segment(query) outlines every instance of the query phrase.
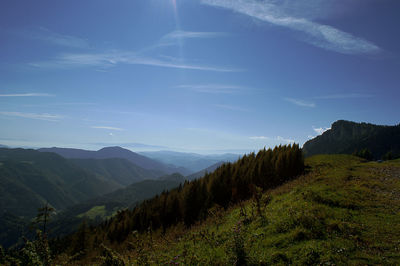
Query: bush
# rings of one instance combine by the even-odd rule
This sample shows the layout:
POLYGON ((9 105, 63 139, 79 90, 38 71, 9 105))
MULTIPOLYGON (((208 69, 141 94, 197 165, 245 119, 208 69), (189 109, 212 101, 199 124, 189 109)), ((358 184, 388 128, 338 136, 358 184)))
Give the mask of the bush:
POLYGON ((102 249, 102 253, 101 260, 103 261, 102 265, 107 266, 124 266, 125 264, 125 262, 120 257, 117 253, 103 245, 101 245, 102 249))
POLYGON ((243 229, 243 225, 242 221, 239 221, 234 228, 233 232, 233 241, 230 246, 231 257, 231 261, 232 265, 247 265, 247 260, 248 260, 244 245, 245 241, 245 239, 243 229))

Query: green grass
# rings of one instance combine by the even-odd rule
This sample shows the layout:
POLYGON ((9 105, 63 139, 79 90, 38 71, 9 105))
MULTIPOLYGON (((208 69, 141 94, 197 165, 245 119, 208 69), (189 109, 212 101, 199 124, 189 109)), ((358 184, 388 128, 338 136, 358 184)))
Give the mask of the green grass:
MULTIPOLYGON (((265 192, 261 199, 261 210, 259 214, 254 199, 224 211, 215 207, 209 219, 187 230, 181 225, 172 228, 164 235, 159 232, 149 232, 145 234, 132 233, 123 245, 105 244, 114 250, 127 264, 154 264, 177 263, 185 265, 226 265, 245 261, 247 264, 284 265, 288 264, 303 265, 322 264, 329 265, 364 265, 369 264, 400 265, 400 160, 379 163, 375 162, 366 162, 359 158, 347 155, 319 155, 307 159, 308 173, 273 190, 265 192)), ((92 252, 83 263, 99 263, 96 252, 92 252)))
POLYGON ((105 205, 101 205, 103 206, 95 206, 91 208, 91 209, 84 213, 77 215, 78 218, 82 218, 86 217, 86 218, 94 220, 97 216, 101 217, 102 218, 106 217, 107 212, 106 209, 105 205))

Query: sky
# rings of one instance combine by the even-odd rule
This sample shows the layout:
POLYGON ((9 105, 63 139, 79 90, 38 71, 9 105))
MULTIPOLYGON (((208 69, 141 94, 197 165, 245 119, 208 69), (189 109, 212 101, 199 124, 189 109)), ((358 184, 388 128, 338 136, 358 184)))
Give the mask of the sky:
POLYGON ((328 129, 333 122, 340 119, 378 124, 393 125, 400 123, 400 36, 398 31, 400 26, 400 0, 356 0, 348 1, 326 0, 97 0, 78 1, 30 0, 5 0, 0 2, 0 144, 12 147, 70 147, 96 150, 102 147, 119 145, 135 151, 148 150, 171 150, 203 153, 246 152, 294 142, 300 145, 328 129))

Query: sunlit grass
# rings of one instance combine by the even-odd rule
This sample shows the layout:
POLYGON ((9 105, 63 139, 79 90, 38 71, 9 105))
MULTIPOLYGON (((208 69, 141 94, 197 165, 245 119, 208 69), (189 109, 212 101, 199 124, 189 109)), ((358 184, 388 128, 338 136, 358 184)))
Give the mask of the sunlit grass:
POLYGON ((91 209, 84 213, 77 215, 78 218, 83 218, 85 217, 89 219, 94 219, 97 217, 103 218, 106 217, 106 213, 107 213, 106 207, 103 205, 101 206, 95 206, 91 208, 91 209))

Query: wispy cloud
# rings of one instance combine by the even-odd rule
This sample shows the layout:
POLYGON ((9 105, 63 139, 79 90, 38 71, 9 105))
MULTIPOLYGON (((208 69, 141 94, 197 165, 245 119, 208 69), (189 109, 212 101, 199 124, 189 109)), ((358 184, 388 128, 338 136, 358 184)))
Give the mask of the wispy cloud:
POLYGON ((116 127, 104 126, 93 126, 90 128, 99 129, 105 129, 109 130, 122 131, 125 129, 116 127))
POLYGON ((323 134, 324 132, 331 129, 332 128, 322 127, 317 128, 313 126, 313 130, 319 135, 323 134))
POLYGON ((293 143, 296 142, 292 139, 285 138, 280 136, 273 137, 263 136, 252 136, 248 138, 256 141, 272 141, 282 143, 293 143))
POLYGON ((21 30, 16 30, 9 33, 13 34, 21 38, 36 40, 38 40, 48 44, 66 47, 73 48, 90 48, 88 41, 85 39, 70 35, 57 33, 50 30, 44 27, 30 27, 32 28, 21 30))
POLYGON ((206 71, 225 72, 236 72, 241 70, 231 68, 227 68, 215 66, 191 64, 183 62, 180 60, 172 57, 164 58, 145 57, 131 52, 127 52, 115 51, 117 52, 103 53, 63 54, 54 59, 54 60, 31 63, 28 65, 39 68, 65 68, 88 67, 95 67, 108 68, 113 67, 119 64, 123 64, 142 65, 159 67, 206 71))
POLYGON ((84 39, 74 36, 56 33, 51 31, 48 29, 41 27, 43 28, 40 28, 41 33, 32 36, 34 37, 41 40, 57 45, 69 47, 74 48, 87 48, 89 47, 89 43, 84 39))
POLYGON ((96 103, 90 102, 62 102, 58 103, 51 103, 47 105, 60 106, 77 106, 84 105, 82 106, 92 105, 96 105, 96 103))
POLYGON ((295 16, 288 14, 286 10, 279 5, 279 1, 271 0, 260 1, 252 0, 202 0, 202 3, 212 6, 226 8, 245 15, 270 23, 274 25, 288 28, 292 30, 299 31, 307 35, 303 39, 303 41, 324 49, 346 54, 371 54, 380 52, 381 50, 378 46, 368 41, 328 25, 321 24, 300 16, 297 13, 295 16))
POLYGON ((79 106, 91 106, 96 105, 96 103, 84 102, 58 102, 53 103, 49 103, 33 104, 25 104, 20 106, 27 107, 56 107, 69 108, 73 106, 75 108, 79 106))
MULTIPOLYGON (((203 32, 193 31, 175 30, 164 35, 155 43, 149 46, 143 48, 137 51, 135 51, 135 55, 143 57, 150 52, 154 53, 154 50, 165 47, 173 46, 177 46, 181 47, 180 50, 184 46, 186 39, 207 39, 228 36, 228 34, 223 32, 203 32)), ((163 56, 159 56, 162 57, 169 59, 163 56)), ((176 65, 181 65, 180 63, 176 65)))
POLYGON ((223 109, 237 111, 247 112, 250 110, 237 106, 230 105, 218 104, 214 104, 215 107, 223 109))
POLYGON ((144 48, 138 51, 139 54, 143 54, 152 50, 167 46, 181 46, 183 45, 185 40, 188 39, 207 39, 228 36, 228 34, 227 33, 219 32, 200 32, 190 31, 177 30, 170 32, 161 37, 158 42, 150 46, 144 48))
POLYGON ((246 90, 246 88, 238 86, 232 85, 211 84, 208 84, 204 85, 180 85, 176 87, 181 88, 188 89, 190 90, 201 93, 224 94, 231 94, 246 90))
POLYGON ((285 98, 283 99, 298 106, 305 107, 314 108, 316 106, 315 103, 309 102, 307 102, 303 100, 291 98, 285 98))
POLYGON ((253 136, 249 137, 249 139, 254 140, 270 140, 271 138, 270 137, 262 136, 253 136))
POLYGON ((374 96, 370 94, 367 94, 353 93, 349 93, 347 94, 337 94, 318 96, 312 98, 317 99, 328 99, 326 100, 333 99, 346 99, 363 98, 370 98, 374 96))
POLYGON ((56 95, 45 93, 20 93, 18 94, 0 94, 0 97, 51 97, 56 95))
POLYGON ((227 33, 219 32, 200 32, 188 31, 176 30, 167 34, 162 37, 157 45, 159 46, 180 44, 178 42, 184 39, 199 39, 212 38, 216 38, 220 37, 227 36, 227 33))
POLYGON ((43 113, 42 114, 32 113, 13 112, 0 112, 0 115, 15 117, 19 117, 33 119, 49 121, 56 122, 63 118, 63 116, 51 114, 43 113))
POLYGON ((190 64, 183 63, 178 60, 165 61, 160 59, 153 58, 135 57, 137 58, 132 58, 125 63, 132 64, 145 65, 162 67, 173 68, 185 69, 192 70, 210 71, 219 72, 237 72, 242 70, 240 70, 231 68, 227 68, 214 66, 209 66, 190 64))

